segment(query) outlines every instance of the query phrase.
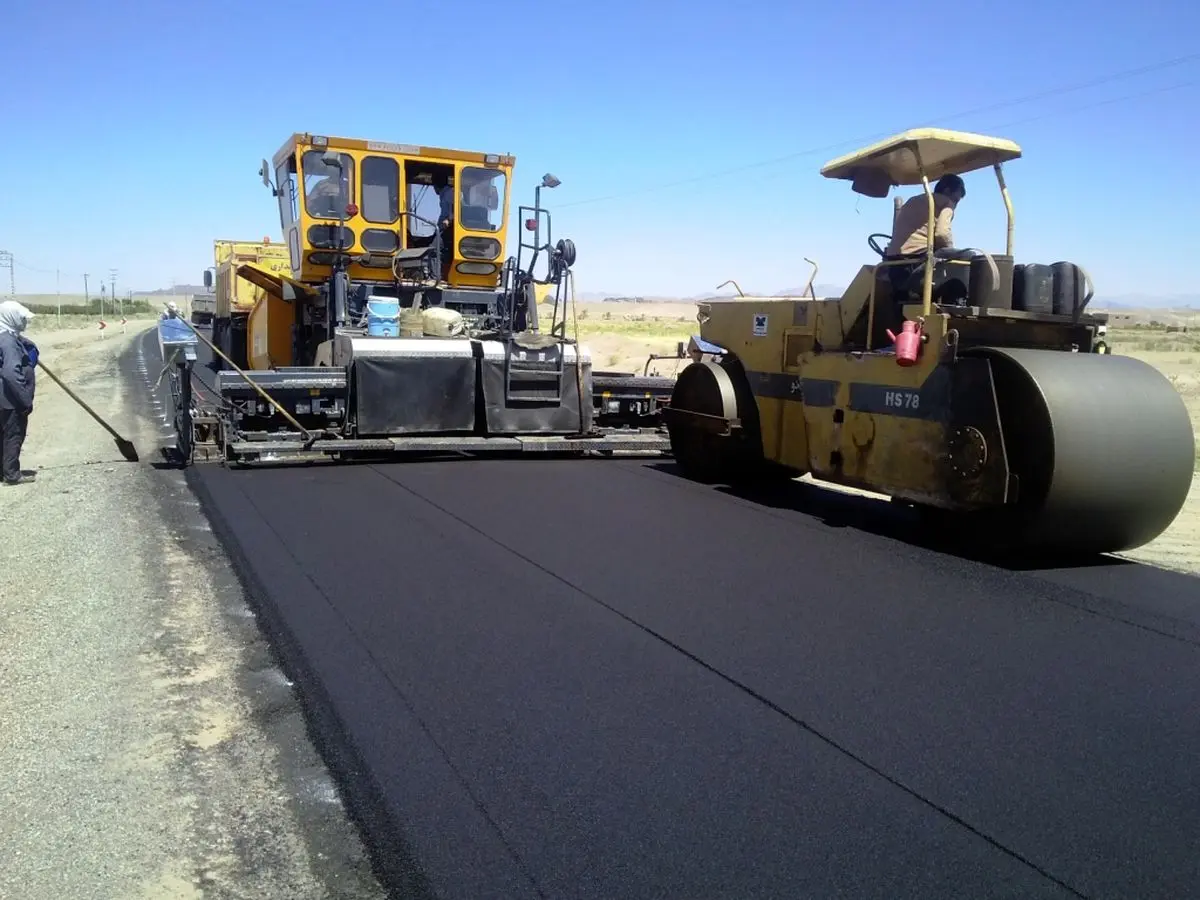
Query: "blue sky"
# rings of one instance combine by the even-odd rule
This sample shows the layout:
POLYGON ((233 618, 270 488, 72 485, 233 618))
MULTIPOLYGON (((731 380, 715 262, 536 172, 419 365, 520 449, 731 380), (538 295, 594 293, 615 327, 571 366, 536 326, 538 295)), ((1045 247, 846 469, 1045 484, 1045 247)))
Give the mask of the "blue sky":
MULTIPOLYGON (((1200 6, 1189 0, 1106 5, 1082 0, 983 2, 897 4, 608 0, 602 4, 549 2, 326 3, 126 2, 111 5, 41 0, 8 9, 3 120, 30 152, 11 155, 0 247, 14 252, 18 292, 54 291, 57 266, 66 291, 117 267, 119 291, 199 281, 215 237, 279 239, 278 210, 256 171, 294 130, 516 154, 514 209, 547 170, 563 183, 543 196, 553 211, 556 236, 571 236, 577 244, 579 290, 682 295, 705 292, 732 276, 748 290, 777 290, 805 283, 809 256, 820 263, 819 283, 842 284, 873 257, 865 237, 890 225, 891 201, 862 198, 817 173, 826 160, 885 134, 924 124, 993 132, 1020 142, 1026 155, 1006 169, 1017 211, 1017 261, 1074 260, 1090 270, 1100 295, 1193 293, 1200 124, 1200 6), (1156 68, 1073 91, 1059 90, 1141 67, 1156 68)), ((1003 208, 990 172, 973 174, 954 226, 957 243, 1003 251, 1003 208)))

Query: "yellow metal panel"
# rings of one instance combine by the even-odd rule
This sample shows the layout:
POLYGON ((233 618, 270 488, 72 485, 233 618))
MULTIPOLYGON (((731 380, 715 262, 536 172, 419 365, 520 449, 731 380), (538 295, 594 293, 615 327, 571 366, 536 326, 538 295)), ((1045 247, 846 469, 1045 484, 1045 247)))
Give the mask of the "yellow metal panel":
POLYGON ((699 305, 698 319, 701 326, 701 337, 736 354, 748 369, 760 372, 782 372, 782 353, 785 331, 808 319, 812 310, 822 301, 801 300, 795 298, 739 299, 706 301, 699 305))
POLYGON ((217 271, 216 305, 218 317, 225 317, 239 313, 249 314, 261 296, 261 291, 239 271, 242 266, 251 264, 262 270, 273 272, 286 272, 290 266, 288 252, 285 246, 267 241, 254 242, 219 239, 214 241, 214 255, 217 271))
POLYGON ((269 340, 269 311, 266 299, 269 294, 253 308, 248 320, 247 333, 249 368, 253 370, 264 370, 270 368, 269 340))
POLYGON ((798 401, 781 401, 781 421, 778 447, 770 458, 801 472, 807 472, 812 470, 809 447, 809 436, 803 403, 798 401))
POLYGON ((291 327, 295 320, 295 306, 269 291, 264 291, 262 297, 256 304, 249 317, 247 338, 250 366, 251 370, 264 370, 293 364, 293 348, 291 327))
POLYGON ((811 351, 820 329, 824 309, 833 309, 833 320, 837 321, 837 301, 793 298, 740 298, 703 302, 698 307, 702 338, 734 353, 743 365, 756 399, 764 454, 769 459, 781 462, 803 471, 808 469, 808 442, 800 397, 800 354, 811 351))
POLYGON ((786 440, 789 436, 785 429, 785 419, 787 408, 798 404, 770 397, 757 397, 757 406, 760 422, 760 431, 764 456, 769 460, 782 461, 782 449, 786 440))
MULTIPOLYGON (((920 409, 921 401, 929 403, 935 395, 923 389, 937 370, 945 323, 939 315, 926 320, 927 341, 922 345, 920 357, 915 366, 899 366, 893 354, 835 352, 809 355, 802 363, 805 422, 813 473, 830 481, 916 499, 939 493, 946 437, 943 424, 920 409), (877 399, 872 405, 861 401, 866 395, 877 399), (858 409, 852 397, 859 394, 858 409), (825 391, 817 391, 817 385, 825 385, 825 391)), ((950 400, 947 392, 940 401, 950 400)))
POLYGON ((252 263, 245 263, 238 267, 237 272, 240 277, 252 282, 261 289, 282 299, 283 295, 283 287, 285 283, 291 286, 299 297, 303 299, 310 299, 316 296, 312 288, 288 276, 277 270, 273 271, 268 270, 252 263))

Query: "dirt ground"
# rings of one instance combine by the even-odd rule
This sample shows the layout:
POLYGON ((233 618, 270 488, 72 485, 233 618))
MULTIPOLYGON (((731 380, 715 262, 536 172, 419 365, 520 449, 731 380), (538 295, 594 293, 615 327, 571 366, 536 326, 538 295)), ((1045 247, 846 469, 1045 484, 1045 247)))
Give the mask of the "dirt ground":
MULTIPOLYGON (((0 773, 0 860, 0 897, 45 900, 64 898, 307 898, 383 896, 318 755, 308 743, 298 706, 258 632, 237 584, 220 568, 218 546, 176 470, 155 468, 158 446, 174 442, 160 421, 137 416, 116 361, 145 321, 102 338, 92 327, 31 328, 46 365, 138 448, 141 463, 124 462, 113 441, 42 372, 21 466, 37 473, 36 483, 0 489, 0 773)), ((148 361, 148 378, 158 376, 154 361, 148 361)))

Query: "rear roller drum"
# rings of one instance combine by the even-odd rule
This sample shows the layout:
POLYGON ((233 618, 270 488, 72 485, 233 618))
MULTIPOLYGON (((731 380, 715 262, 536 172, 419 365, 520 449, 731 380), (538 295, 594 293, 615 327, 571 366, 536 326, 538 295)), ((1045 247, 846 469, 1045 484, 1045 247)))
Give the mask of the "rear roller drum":
POLYGON ((1019 478, 1016 504, 1002 515, 986 517, 1002 530, 994 535, 1001 547, 1039 554, 1094 554, 1126 551, 1148 543, 1167 529, 1180 511, 1191 486, 1195 462, 1195 440, 1186 407, 1170 382, 1147 363, 1123 356, 992 347, 969 351, 991 359, 1005 447, 1011 471, 1019 478))
POLYGON ((728 435, 719 435, 677 422, 668 424, 672 453, 687 478, 706 483, 744 484, 793 478, 797 474, 765 459, 762 449, 756 401, 739 364, 732 360, 728 366, 709 362, 696 362, 684 369, 677 380, 670 402, 672 408, 717 417, 740 420, 740 427, 728 435))
MULTIPOLYGON (((686 478, 705 483, 724 481, 728 476, 732 460, 731 444, 734 437, 720 435, 682 423, 670 422, 668 428, 671 452, 686 478)), ((679 374, 669 404, 674 409, 730 419, 737 417, 736 395, 728 373, 718 365, 708 362, 697 362, 688 366, 679 374)))

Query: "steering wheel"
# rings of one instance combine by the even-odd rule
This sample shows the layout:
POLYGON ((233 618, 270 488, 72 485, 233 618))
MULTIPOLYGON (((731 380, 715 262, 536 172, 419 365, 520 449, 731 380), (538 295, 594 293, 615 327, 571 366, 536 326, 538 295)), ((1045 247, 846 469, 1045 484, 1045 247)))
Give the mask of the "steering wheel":
POLYGON ((868 244, 882 259, 885 255, 885 249, 880 247, 875 238, 883 238, 890 242, 892 237, 890 234, 878 233, 868 236, 868 244))

